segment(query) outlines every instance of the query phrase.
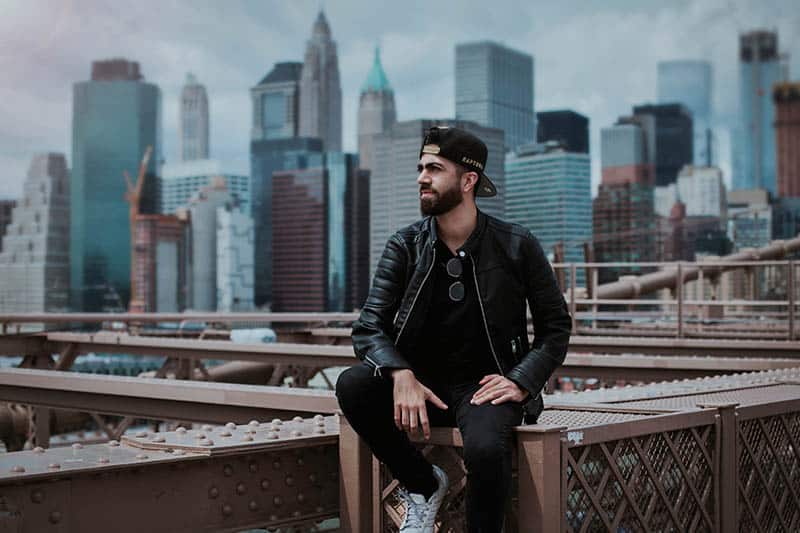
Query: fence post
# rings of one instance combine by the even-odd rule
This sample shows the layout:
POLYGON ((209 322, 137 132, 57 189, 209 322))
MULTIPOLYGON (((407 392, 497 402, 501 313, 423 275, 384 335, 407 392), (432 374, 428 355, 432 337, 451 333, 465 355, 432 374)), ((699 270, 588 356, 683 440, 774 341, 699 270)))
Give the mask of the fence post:
POLYGON ((358 533, 371 531, 373 526, 372 507, 373 478, 372 471, 372 456, 371 452, 364 442, 355 432, 343 416, 339 416, 340 424, 339 447, 340 477, 340 518, 342 531, 358 533))
POLYGON ((794 274, 794 260, 788 260, 787 285, 788 309, 789 340, 795 340, 794 325, 795 303, 794 274))
POLYGON ((683 338, 683 285, 684 281, 683 276, 683 266, 681 262, 677 262, 676 288, 677 306, 677 338, 683 338))
POLYGON ((572 333, 575 334, 577 330, 576 312, 577 308, 576 301, 576 266, 574 262, 570 264, 570 312, 572 319, 572 333))
POLYGON ((738 429, 738 416, 736 410, 738 403, 731 402, 729 403, 700 403, 697 407, 706 408, 714 408, 718 410, 719 423, 719 451, 717 479, 716 487, 718 495, 716 512, 718 531, 724 532, 733 531, 739 531, 738 492, 738 456, 737 451, 738 429))
POLYGON ((566 467, 562 463, 561 448, 562 444, 561 437, 566 427, 542 424, 519 428, 517 432, 518 464, 518 494, 519 500, 518 531, 539 531, 548 532, 561 530, 564 512, 562 498, 562 469, 566 467))

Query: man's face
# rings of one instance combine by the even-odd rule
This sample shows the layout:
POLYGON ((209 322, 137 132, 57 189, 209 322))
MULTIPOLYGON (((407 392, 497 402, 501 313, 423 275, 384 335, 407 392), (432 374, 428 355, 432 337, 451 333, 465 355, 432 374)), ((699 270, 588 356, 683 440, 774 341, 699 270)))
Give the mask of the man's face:
POLYGON ((456 164, 447 159, 431 154, 423 154, 418 164, 419 175, 417 181, 419 186, 420 210, 423 216, 435 216, 444 214, 460 204, 463 200, 463 192, 461 188, 461 181, 456 164))

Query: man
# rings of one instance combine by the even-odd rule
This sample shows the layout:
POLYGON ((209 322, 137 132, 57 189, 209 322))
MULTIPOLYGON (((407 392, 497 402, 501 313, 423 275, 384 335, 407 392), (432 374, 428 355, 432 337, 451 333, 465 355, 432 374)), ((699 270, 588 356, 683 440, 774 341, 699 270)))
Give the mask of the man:
POLYGON ((539 243, 526 228, 489 217, 476 208, 475 196, 495 196, 496 188, 484 173, 488 149, 479 138, 458 128, 433 127, 428 131, 421 148, 418 168, 421 211, 425 218, 391 236, 377 266, 371 291, 352 332, 354 349, 362 364, 346 370, 337 381, 337 395, 343 414, 379 460, 385 463, 404 488, 400 492, 407 506, 401 532, 433 532, 434 519, 448 487, 447 475, 437 466, 431 466, 406 435, 420 431, 429 439, 431 425, 457 426, 462 434, 464 461, 468 474, 466 508, 468 531, 493 532, 502 530, 504 509, 510 488, 513 427, 524 421, 534 423, 542 407, 540 393, 551 374, 564 361, 572 322, 558 285, 539 243), (526 301, 533 317, 534 339, 530 345, 527 333, 526 301))

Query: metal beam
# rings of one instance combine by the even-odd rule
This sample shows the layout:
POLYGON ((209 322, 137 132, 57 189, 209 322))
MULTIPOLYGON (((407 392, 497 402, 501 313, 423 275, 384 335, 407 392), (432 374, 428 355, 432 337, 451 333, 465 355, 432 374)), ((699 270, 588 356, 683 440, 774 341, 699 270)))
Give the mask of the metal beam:
POLYGON ((222 423, 233 422, 243 423, 252 420, 308 413, 333 413, 338 409, 333 391, 219 383, 82 374, 58 371, 8 368, 0 370, 0 401, 90 412, 164 420, 179 420, 222 423))

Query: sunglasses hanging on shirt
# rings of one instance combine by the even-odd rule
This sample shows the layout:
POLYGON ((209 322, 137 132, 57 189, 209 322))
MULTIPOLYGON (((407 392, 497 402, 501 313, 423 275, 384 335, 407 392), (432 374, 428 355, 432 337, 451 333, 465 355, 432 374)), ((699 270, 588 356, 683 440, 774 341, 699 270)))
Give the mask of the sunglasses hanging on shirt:
POLYGON ((465 287, 463 283, 459 278, 462 276, 463 270, 463 266, 460 259, 456 257, 449 260, 446 264, 446 270, 449 276, 457 279, 449 286, 449 296, 452 301, 457 303, 462 301, 465 296, 465 287))

